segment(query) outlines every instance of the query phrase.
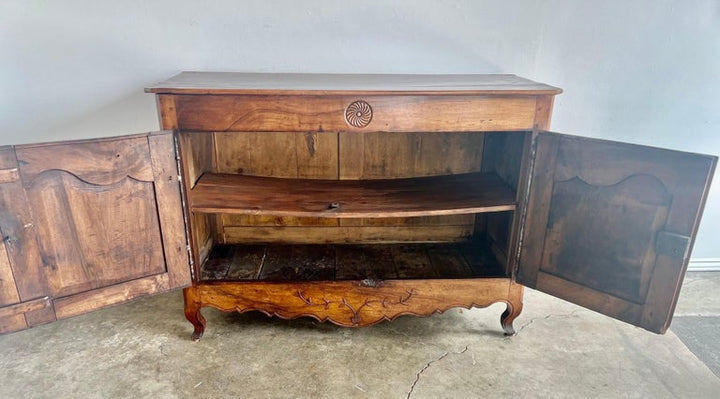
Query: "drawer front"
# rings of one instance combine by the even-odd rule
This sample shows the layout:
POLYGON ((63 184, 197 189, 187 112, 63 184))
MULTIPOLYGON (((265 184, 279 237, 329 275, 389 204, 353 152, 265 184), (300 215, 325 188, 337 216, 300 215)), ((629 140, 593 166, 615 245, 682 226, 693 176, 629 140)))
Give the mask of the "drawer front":
MULTIPOLYGON (((178 129, 194 131, 293 131, 351 131, 396 132, 499 131, 532 129, 536 110, 536 96, 365 96, 361 98, 348 96, 262 96, 240 95, 175 95, 174 100, 178 129)), ((165 95, 161 95, 160 101, 170 100, 165 95)))

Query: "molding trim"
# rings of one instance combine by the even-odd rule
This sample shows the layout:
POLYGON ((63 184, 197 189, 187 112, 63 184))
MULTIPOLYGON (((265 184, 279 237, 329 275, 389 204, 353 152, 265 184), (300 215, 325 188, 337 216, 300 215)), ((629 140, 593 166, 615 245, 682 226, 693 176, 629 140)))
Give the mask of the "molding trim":
POLYGON ((692 272, 701 272, 720 271, 720 258, 699 258, 695 259, 690 259, 689 264, 687 271, 692 272))

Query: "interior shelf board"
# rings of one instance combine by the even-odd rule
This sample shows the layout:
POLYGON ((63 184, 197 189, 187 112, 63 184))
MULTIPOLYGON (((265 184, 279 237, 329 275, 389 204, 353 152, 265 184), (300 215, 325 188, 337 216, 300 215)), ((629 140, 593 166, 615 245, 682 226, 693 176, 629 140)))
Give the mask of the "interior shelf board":
POLYGON ((512 189, 496 175, 491 173, 475 173, 399 179, 369 180, 323 180, 279 178, 205 173, 188 195, 191 209, 194 213, 218 213, 304 217, 349 218, 409 217, 506 211, 515 210, 515 195, 512 189))

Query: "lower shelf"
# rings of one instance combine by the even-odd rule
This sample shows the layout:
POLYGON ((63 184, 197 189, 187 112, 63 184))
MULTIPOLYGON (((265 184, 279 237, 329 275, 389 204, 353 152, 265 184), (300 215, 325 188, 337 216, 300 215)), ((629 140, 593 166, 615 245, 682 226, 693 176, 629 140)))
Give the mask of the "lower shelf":
POLYGON ((505 277, 505 271, 486 246, 479 244, 454 244, 390 244, 368 245, 227 245, 215 247, 202 267, 201 276, 202 281, 218 280, 235 281, 253 280, 270 281, 314 281, 410 279, 446 279, 488 277, 505 277))

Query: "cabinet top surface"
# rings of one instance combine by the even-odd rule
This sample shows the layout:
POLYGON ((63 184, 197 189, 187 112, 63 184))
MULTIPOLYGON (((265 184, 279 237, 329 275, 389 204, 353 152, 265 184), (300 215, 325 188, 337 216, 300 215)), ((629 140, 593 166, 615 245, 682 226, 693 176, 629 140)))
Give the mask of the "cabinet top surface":
POLYGON ((399 74, 324 74, 266 73, 211 72, 183 72, 169 79, 148 87, 144 90, 149 93, 172 94, 236 94, 265 95, 325 95, 329 94, 348 95, 399 95, 481 95, 496 94, 553 95, 561 93, 561 89, 509 74, 424 75, 399 74))

